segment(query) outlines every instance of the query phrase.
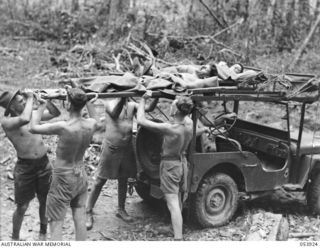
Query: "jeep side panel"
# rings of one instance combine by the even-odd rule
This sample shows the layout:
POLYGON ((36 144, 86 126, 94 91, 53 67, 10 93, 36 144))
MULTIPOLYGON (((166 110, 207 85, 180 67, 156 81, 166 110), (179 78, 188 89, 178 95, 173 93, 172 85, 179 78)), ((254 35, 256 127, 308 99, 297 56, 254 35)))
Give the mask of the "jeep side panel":
POLYGON ((299 158, 300 157, 294 157, 292 165, 293 166, 290 170, 290 183, 297 184, 301 186, 301 188, 303 188, 310 176, 310 173, 312 173, 316 170, 320 170, 320 154, 315 154, 317 155, 304 155, 299 158))
POLYGON ((267 170, 263 168, 262 163, 256 156, 254 153, 248 152, 217 152, 215 153, 195 153, 192 157, 192 162, 189 174, 191 178, 190 192, 196 192, 196 191, 201 180, 206 174, 216 170, 214 169, 222 170, 226 173, 230 172, 232 174, 231 170, 236 170, 241 173, 244 180, 244 190, 248 192, 269 191, 277 188, 288 182, 288 175, 287 164, 281 170, 267 170))

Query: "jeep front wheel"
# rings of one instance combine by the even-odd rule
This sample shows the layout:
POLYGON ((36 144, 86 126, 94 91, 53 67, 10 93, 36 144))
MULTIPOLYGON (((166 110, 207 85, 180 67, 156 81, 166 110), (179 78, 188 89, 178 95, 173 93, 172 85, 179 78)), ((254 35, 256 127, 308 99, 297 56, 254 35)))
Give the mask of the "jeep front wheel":
POLYGON ((312 213, 319 215, 320 213, 320 172, 315 173, 311 179, 311 183, 308 190, 307 195, 307 203, 312 213))
POLYGON ((204 179, 200 185, 192 202, 192 210, 193 216, 197 223, 204 227, 217 227, 226 224, 233 216, 237 208, 238 204, 238 191, 237 186, 233 179, 229 176, 221 173, 217 173, 209 176, 204 179))

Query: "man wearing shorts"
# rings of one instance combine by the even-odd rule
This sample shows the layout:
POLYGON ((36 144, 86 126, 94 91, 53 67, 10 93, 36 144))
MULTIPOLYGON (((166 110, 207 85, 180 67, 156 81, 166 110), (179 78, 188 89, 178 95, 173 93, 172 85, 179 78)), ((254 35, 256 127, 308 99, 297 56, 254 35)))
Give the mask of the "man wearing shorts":
POLYGON ((145 104, 145 98, 149 98, 146 93, 140 103, 137 114, 137 120, 140 125, 146 128, 163 134, 163 139, 160 170, 160 179, 161 183, 160 187, 164 194, 171 217, 175 240, 180 240, 183 238, 182 231, 183 222, 182 217, 182 206, 180 192, 186 192, 187 164, 187 162, 185 154, 193 134, 193 121, 186 116, 191 113, 193 106, 193 102, 189 97, 181 96, 174 100, 171 106, 170 115, 174 120, 170 123, 157 123, 146 119, 144 110, 145 104))
MULTIPOLYGON (((40 231, 39 240, 46 240, 47 224, 47 220, 45 216, 46 200, 50 184, 49 179, 51 175, 51 167, 47 155, 47 148, 44 144, 41 135, 29 133, 29 123, 32 118, 34 94, 29 89, 24 92, 17 91, 13 94, 7 91, 0 93, 0 106, 5 108, 4 118, 0 121, 6 135, 13 145, 16 151, 18 157, 14 171, 14 185, 16 209, 13 215, 13 225, 12 240, 20 240, 20 231, 24 216, 31 200, 37 195, 39 203, 40 231)), ((59 115, 59 111, 52 103, 48 103, 48 111, 44 114, 43 119, 47 120, 59 115)))
POLYGON ((45 101, 41 100, 40 106, 31 124, 31 132, 35 133, 51 135, 58 135, 59 139, 56 152, 56 159, 53 168, 53 175, 47 201, 47 215, 50 226, 51 240, 62 240, 62 229, 63 223, 68 207, 71 206, 75 228, 76 240, 86 240, 85 213, 85 205, 87 194, 87 176, 84 167, 83 156, 92 139, 93 134, 97 128, 97 121, 91 118, 87 119, 83 118, 81 112, 87 101, 87 95, 80 89, 77 88, 67 89, 67 94, 68 104, 67 109, 69 113, 69 120, 52 123, 39 124, 43 111, 46 105, 45 101))
MULTIPOLYGON (((98 198, 102 188, 108 179, 118 179, 118 209, 116 216, 127 222, 133 221, 132 219, 127 213, 125 209, 125 203, 128 185, 127 184, 128 178, 132 178, 136 177, 136 167, 134 153, 132 143, 132 137, 133 119, 137 109, 138 104, 134 102, 128 102, 127 98, 123 98, 119 99, 113 99, 108 101, 105 106, 106 118, 106 130, 103 143, 103 147, 98 167, 96 173, 96 178, 87 201, 86 209, 87 215, 87 223, 86 221, 87 230, 90 230, 93 226, 93 208, 98 198)), ((97 120, 95 110, 93 106, 87 105, 89 115, 93 117, 97 120)), ((146 111, 152 111, 155 107, 158 100, 154 100, 149 106, 146 111)))

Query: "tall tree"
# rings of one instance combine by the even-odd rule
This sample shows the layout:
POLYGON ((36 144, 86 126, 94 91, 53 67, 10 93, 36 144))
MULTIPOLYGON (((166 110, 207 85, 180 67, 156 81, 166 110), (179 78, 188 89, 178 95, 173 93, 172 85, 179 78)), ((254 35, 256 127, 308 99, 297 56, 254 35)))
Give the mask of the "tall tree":
POLYGON ((73 12, 78 11, 80 7, 79 2, 79 0, 72 0, 71 5, 71 12, 73 12))
POLYGON ((116 39, 118 35, 120 36, 124 33, 125 25, 125 20, 126 20, 130 5, 130 0, 109 0, 109 4, 110 8, 109 7, 108 26, 108 33, 111 39, 116 39))

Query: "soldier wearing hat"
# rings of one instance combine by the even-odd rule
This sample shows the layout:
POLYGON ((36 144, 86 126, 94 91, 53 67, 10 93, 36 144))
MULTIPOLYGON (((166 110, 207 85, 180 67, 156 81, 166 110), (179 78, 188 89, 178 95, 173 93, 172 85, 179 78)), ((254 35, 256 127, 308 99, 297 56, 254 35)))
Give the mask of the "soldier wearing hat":
MULTIPOLYGON (((47 149, 43 142, 41 135, 33 134, 29 132, 29 123, 32 118, 34 95, 32 91, 28 90, 21 92, 18 90, 13 93, 6 91, 0 93, 0 106, 5 109, 4 116, 1 120, 1 124, 6 135, 13 145, 16 151, 18 159, 14 169, 14 185, 16 209, 13 215, 13 225, 12 240, 20 240, 20 231, 23 219, 30 202, 36 194, 39 201, 40 231, 39 239, 46 239, 47 221, 45 214, 46 199, 49 187, 49 179, 51 175, 51 167, 47 155, 47 149)), ((46 112, 44 119, 50 119, 60 114, 59 110, 51 103, 51 111, 46 112)))

